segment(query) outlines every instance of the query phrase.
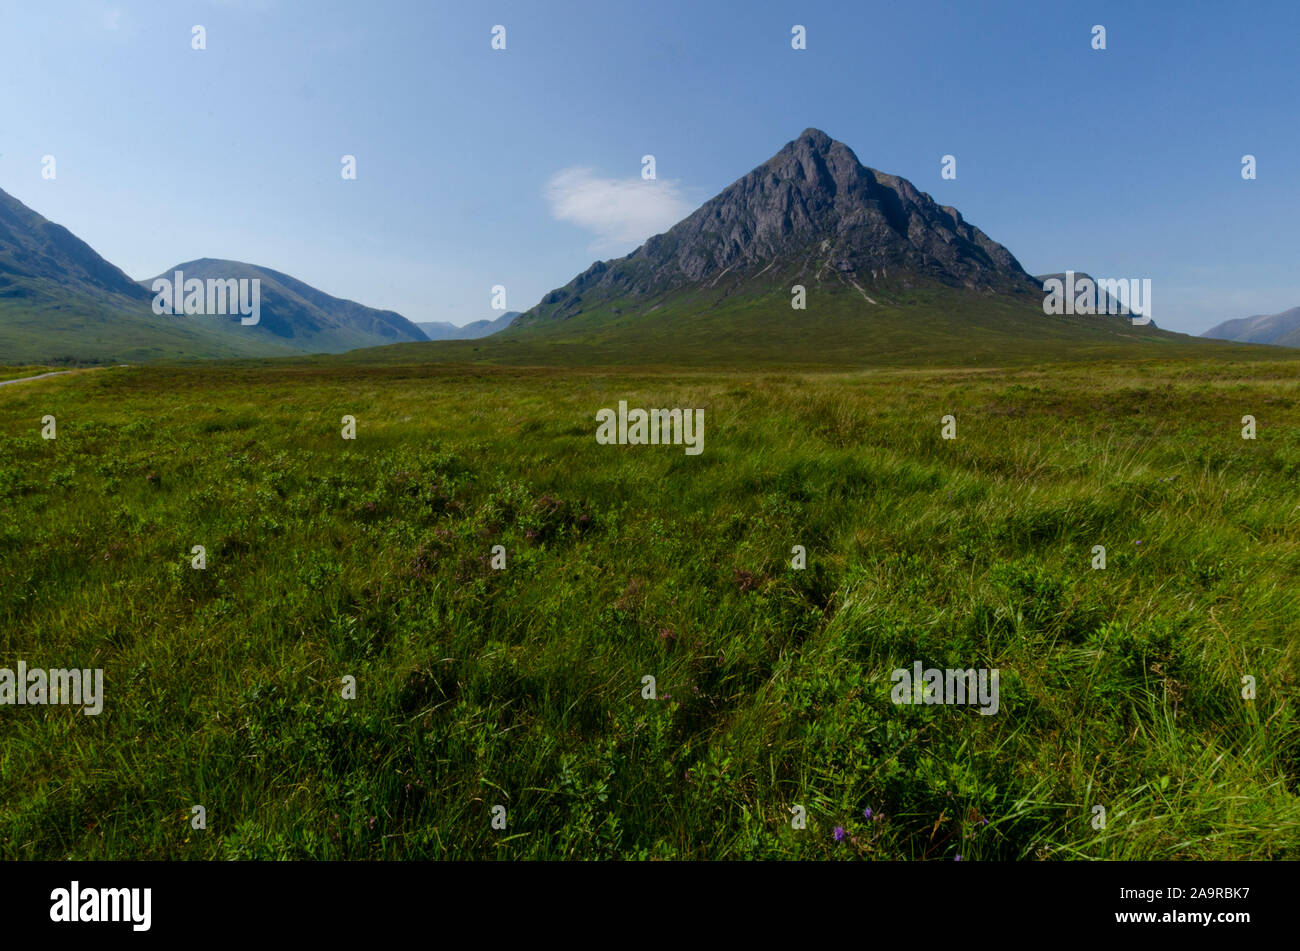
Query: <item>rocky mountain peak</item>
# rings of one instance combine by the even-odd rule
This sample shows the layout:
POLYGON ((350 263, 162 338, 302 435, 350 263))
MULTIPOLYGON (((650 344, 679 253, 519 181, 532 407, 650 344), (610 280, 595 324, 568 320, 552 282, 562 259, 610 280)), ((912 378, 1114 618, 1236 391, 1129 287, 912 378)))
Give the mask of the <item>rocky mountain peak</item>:
POLYGON ((612 297, 646 298, 695 284, 716 283, 725 273, 731 282, 762 276, 767 280, 836 281, 846 287, 854 284, 867 300, 872 285, 908 286, 928 282, 986 292, 1039 293, 1037 286, 1008 250, 963 220, 956 208, 939 205, 904 178, 865 167, 849 147, 816 128, 808 128, 765 162, 732 184, 667 232, 655 236, 625 258, 596 263, 564 287, 552 292, 520 319, 521 326, 548 316, 567 317, 612 297))

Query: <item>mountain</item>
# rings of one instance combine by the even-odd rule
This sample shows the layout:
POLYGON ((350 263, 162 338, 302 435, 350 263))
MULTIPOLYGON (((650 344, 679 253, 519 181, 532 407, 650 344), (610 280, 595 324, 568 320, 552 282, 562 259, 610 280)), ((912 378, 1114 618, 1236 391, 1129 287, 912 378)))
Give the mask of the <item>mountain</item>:
POLYGON ((0 190, 0 297, 9 300, 37 298, 47 294, 52 298, 64 296, 69 293, 108 300, 137 302, 148 299, 142 289, 123 272, 100 256, 87 244, 64 227, 47 220, 5 192, 0 190), (52 284, 62 289, 55 293, 52 284))
POLYGON ((924 363, 995 365, 1034 359, 1081 359, 1122 352, 1136 344, 1202 346, 1192 339, 1115 315, 1045 315, 1042 283, 1028 274, 1009 250, 901 177, 865 167, 848 146, 810 128, 666 232, 653 237, 625 257, 595 263, 517 318, 509 329, 458 355, 481 361, 699 365, 914 365, 924 363), (805 288, 805 308, 796 309, 795 286, 805 288))
POLYGON ((726 290, 784 287, 800 282, 807 288, 833 286, 853 290, 868 304, 881 304, 908 290, 927 285, 1041 298, 1041 289, 1008 250, 965 221, 955 208, 939 205, 905 179, 864 167, 848 146, 810 128, 766 162, 744 176, 664 234, 655 236, 625 258, 597 263, 519 317, 519 330, 549 320, 565 320, 604 302, 621 298, 629 308, 689 287, 726 290))
POLYGON ((458 339, 478 339, 498 332, 509 327, 520 312, 516 311, 507 311, 497 318, 478 320, 462 326, 457 326, 448 322, 423 322, 415 324, 425 335, 431 341, 458 339))
POLYGON ((49 221, 0 189, 0 364, 31 363, 45 364, 143 360, 191 356, 230 357, 293 352, 278 346, 259 346, 210 326, 153 315, 149 305, 151 295, 64 227, 49 221))
POLYGON ((1204 332, 1201 337, 1241 342, 1291 347, 1300 347, 1300 306, 1276 314, 1255 316, 1228 320, 1204 332))
POLYGON ((182 272, 185 280, 260 280, 260 319, 256 325, 242 326, 238 314, 225 318, 202 317, 193 319, 223 323, 249 337, 287 346, 299 351, 337 353, 356 348, 427 339, 417 326, 395 312, 370 308, 352 301, 334 297, 285 274, 265 267, 227 260, 204 258, 179 264, 154 278, 139 283, 148 289, 158 277, 172 280, 176 271, 182 272))

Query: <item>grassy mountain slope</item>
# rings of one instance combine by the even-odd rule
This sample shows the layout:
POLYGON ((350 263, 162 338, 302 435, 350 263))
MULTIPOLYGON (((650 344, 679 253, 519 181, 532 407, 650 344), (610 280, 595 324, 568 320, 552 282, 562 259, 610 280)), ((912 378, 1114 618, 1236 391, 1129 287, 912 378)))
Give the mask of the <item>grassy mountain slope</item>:
POLYGON ((1107 317, 1046 316, 1037 305, 1013 297, 983 296, 943 286, 901 291, 887 304, 869 305, 855 289, 827 285, 809 292, 807 310, 791 310, 788 294, 776 290, 760 295, 733 294, 721 298, 717 292, 692 289, 668 293, 647 306, 648 313, 625 313, 616 300, 566 320, 540 323, 525 331, 509 330, 482 340, 411 344, 355 351, 333 359, 354 364, 411 364, 440 361, 545 366, 775 367, 1008 366, 1124 358, 1204 357, 1269 359, 1282 355, 1261 347, 1205 340, 1107 317))

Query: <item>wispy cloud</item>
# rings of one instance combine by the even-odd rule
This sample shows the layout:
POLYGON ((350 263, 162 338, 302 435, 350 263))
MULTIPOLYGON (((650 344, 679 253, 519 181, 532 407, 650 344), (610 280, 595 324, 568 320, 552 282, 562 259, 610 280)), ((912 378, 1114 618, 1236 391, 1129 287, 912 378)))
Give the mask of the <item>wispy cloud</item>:
POLYGON ((694 210, 692 205, 682 194, 676 181, 643 180, 639 176, 625 179, 603 178, 587 167, 572 167, 556 173, 546 184, 544 195, 556 219, 575 224, 594 233, 593 251, 615 253, 630 251, 652 235, 663 232, 694 210))

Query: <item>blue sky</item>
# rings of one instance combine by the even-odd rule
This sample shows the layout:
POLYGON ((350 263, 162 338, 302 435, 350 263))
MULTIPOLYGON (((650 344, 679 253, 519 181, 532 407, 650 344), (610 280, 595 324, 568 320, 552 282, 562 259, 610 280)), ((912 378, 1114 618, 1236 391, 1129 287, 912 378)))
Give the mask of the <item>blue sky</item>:
POLYGON ((1074 268, 1102 277, 1152 279, 1154 320, 1168 328, 1198 333, 1220 320, 1300 306, 1300 132, 1296 62, 1300 9, 1294 3, 1094 2, 795 2, 509 3, 54 0, 0 0, 0 188, 77 234, 137 280, 199 256, 232 258, 279 269, 333 294, 423 320, 469 321, 489 317, 492 285, 505 285, 509 309, 525 309, 596 260, 626 253, 759 164, 810 125, 846 142, 867 166, 902 175, 1008 247, 1032 274, 1074 268), (790 49, 792 25, 806 26, 808 49, 790 49), (644 154, 656 156, 657 181, 640 180, 644 154), (1093 24, 1107 27, 1107 50, 1090 48, 1093 24), (1241 159, 1256 155, 1258 180, 1242 181, 1241 159), (344 154, 357 156, 357 180, 339 175, 344 154), (939 176, 944 154, 957 157, 957 179, 939 176), (506 26, 506 50, 491 50, 491 29, 506 26), (195 23, 206 27, 206 50, 190 48, 195 23), (40 178, 44 155, 56 157, 56 179, 40 178))

